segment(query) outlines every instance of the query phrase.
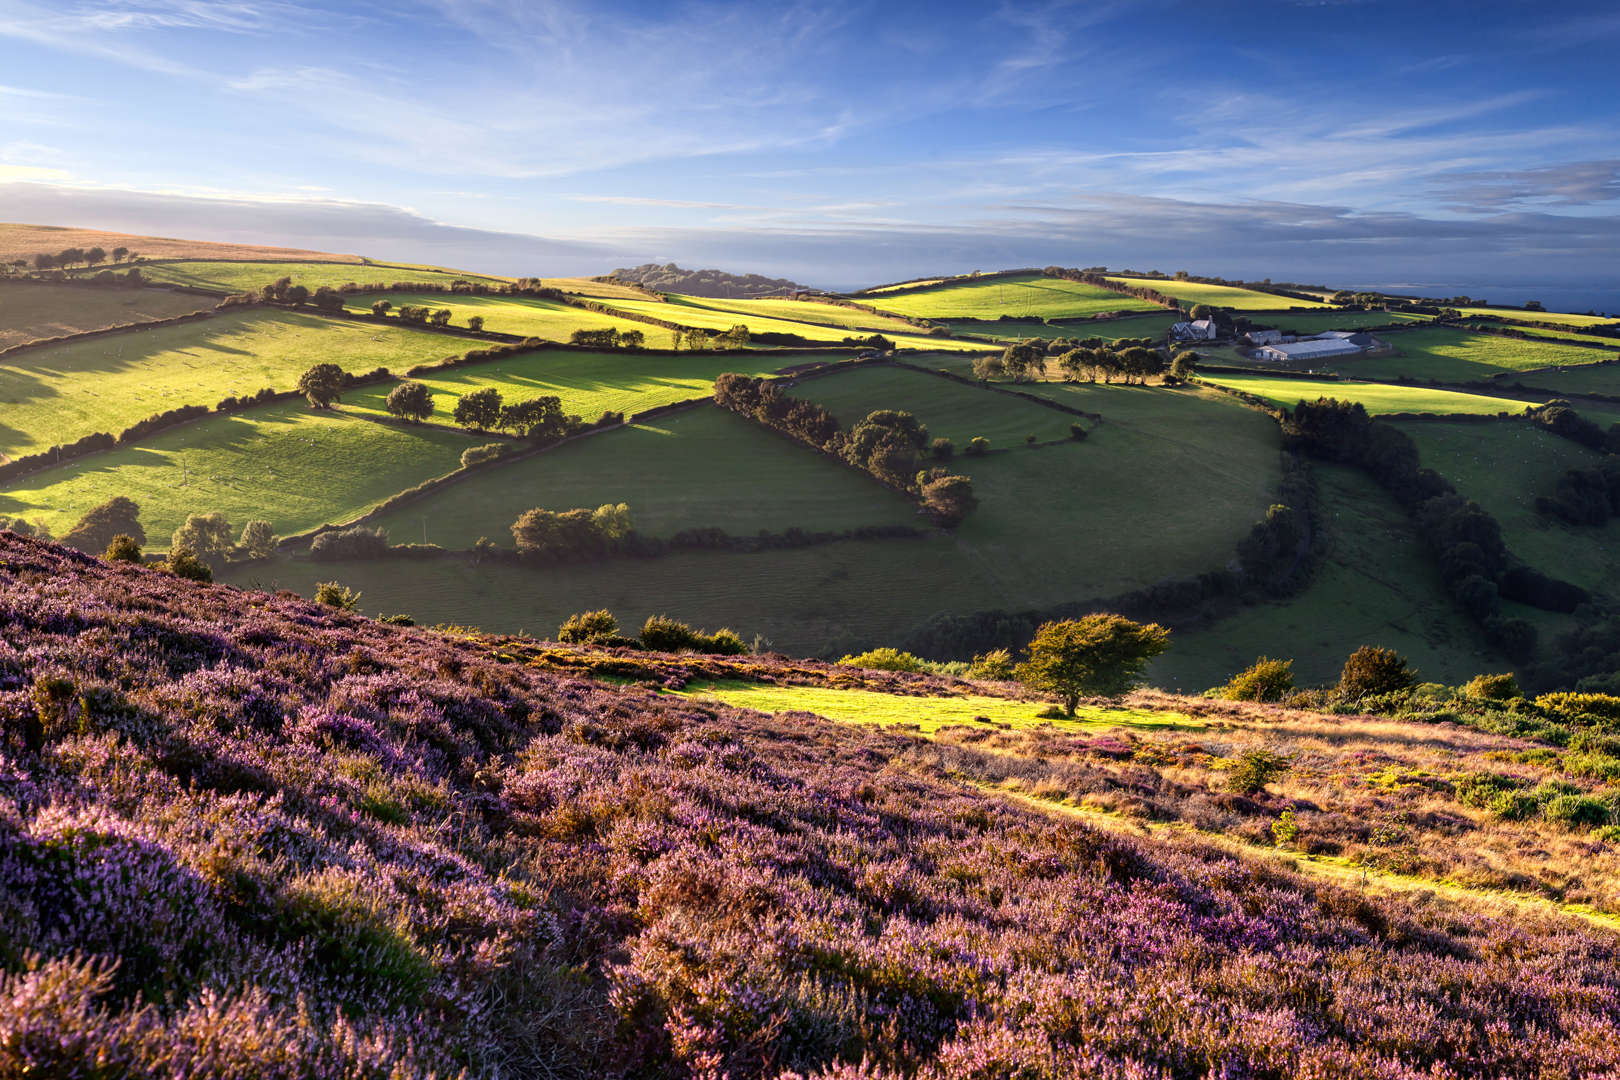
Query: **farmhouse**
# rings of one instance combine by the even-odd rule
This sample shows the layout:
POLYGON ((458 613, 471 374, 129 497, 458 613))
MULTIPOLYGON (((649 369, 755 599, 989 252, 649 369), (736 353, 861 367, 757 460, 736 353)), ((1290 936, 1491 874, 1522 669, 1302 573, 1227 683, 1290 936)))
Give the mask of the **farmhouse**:
POLYGON ((1177 340, 1214 340, 1217 336, 1217 327, 1212 319, 1204 319, 1188 322, 1178 322, 1171 327, 1171 336, 1177 340))
POLYGON ((1245 338, 1248 343, 1254 346, 1275 344, 1284 340, 1285 336, 1283 331, 1275 329, 1267 329, 1265 330, 1251 330, 1245 334, 1245 338))

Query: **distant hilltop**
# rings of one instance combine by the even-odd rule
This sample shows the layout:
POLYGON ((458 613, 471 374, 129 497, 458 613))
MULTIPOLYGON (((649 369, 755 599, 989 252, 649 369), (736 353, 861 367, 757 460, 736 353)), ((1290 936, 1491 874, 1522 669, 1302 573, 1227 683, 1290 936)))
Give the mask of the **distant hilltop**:
POLYGON ((650 263, 635 267, 617 269, 597 280, 638 285, 651 290, 714 298, 743 298, 780 295, 808 291, 805 287, 787 279, 765 277, 757 274, 737 275, 714 269, 688 270, 671 263, 662 265, 650 263))

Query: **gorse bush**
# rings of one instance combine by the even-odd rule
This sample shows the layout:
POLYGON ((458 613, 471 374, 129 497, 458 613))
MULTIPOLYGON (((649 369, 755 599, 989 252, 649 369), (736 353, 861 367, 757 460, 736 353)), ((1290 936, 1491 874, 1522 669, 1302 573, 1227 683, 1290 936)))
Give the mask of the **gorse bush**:
POLYGON ((1461 693, 1468 698, 1487 701, 1506 701, 1523 696, 1513 673, 1504 674, 1481 674, 1474 677, 1461 688, 1461 693))
POLYGON ((607 609, 572 614, 557 630, 557 640, 562 643, 573 644, 592 644, 615 642, 619 639, 619 627, 616 618, 607 609))
POLYGON ((210 566, 187 548, 174 546, 170 551, 164 566, 167 571, 179 577, 202 583, 211 583, 213 579, 213 572, 210 566))
POLYGON ((133 537, 124 534, 120 534, 112 539, 103 555, 106 560, 112 562, 122 562, 139 563, 143 561, 141 546, 133 537))
POLYGON ((980 655, 975 655, 967 673, 974 678, 996 681, 1011 681, 1015 676, 1016 663, 1012 654, 1008 649, 996 649, 980 655))
POLYGON ((891 647, 879 647, 862 653, 846 655, 837 661, 838 665, 879 670, 905 672, 919 672, 927 669, 927 663, 918 657, 891 647))
POLYGON ((1227 774, 1228 788, 1234 792, 1246 795, 1260 793, 1266 785, 1287 772, 1291 764, 1287 760, 1265 749, 1254 749, 1245 752, 1232 763, 1227 774))
POLYGON ((1294 687, 1292 660, 1273 659, 1262 656, 1244 671, 1234 676, 1220 691, 1220 696, 1230 700, 1241 700, 1261 702, 1281 701, 1294 687))
POLYGON ((318 583, 313 598, 316 603, 346 611, 357 610, 360 593, 333 581, 318 583))

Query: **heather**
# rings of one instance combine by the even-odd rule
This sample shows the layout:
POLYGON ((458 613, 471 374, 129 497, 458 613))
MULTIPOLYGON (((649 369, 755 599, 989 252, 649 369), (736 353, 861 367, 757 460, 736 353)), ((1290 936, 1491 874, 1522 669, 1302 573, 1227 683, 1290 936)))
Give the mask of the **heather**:
MULTIPOLYGON (((194 583, 0 534, 0 1001, 0 1076, 186 1076, 1217 1077, 1620 1076, 1620 970, 1612 934, 1566 919, 1498 918, 1424 897, 1366 897, 1184 838, 1138 841, 999 799, 927 756, 939 747, 908 733, 832 723, 798 711, 771 716, 656 692, 688 672, 753 669, 760 681, 993 694, 991 685, 758 658, 628 658, 630 683, 595 682, 587 654, 568 672, 563 648, 389 626, 290 597, 194 583)), ((1119 736, 1093 733, 1069 738, 1113 761, 1119 736)))

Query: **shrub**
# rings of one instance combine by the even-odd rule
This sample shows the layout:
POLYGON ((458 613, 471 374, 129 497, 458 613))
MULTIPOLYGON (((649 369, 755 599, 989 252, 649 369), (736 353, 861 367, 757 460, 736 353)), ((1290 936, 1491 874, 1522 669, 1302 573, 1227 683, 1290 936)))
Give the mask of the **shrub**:
POLYGON ((1227 783, 1229 790, 1242 794, 1254 794, 1262 791, 1267 784, 1288 771, 1289 761, 1263 748, 1246 751, 1234 761, 1228 773, 1227 783))
POLYGON ((974 678, 996 681, 1011 681, 1014 677, 1015 663, 1011 652, 1003 647, 981 655, 975 655, 967 673, 974 678))
POLYGON ((1038 443, 1038 435, 1034 433, 1030 433, 1025 436, 1026 445, 1033 447, 1038 443))
POLYGON ((347 529, 324 532, 314 538, 310 548, 311 559, 318 561, 331 561, 347 559, 375 559, 384 557, 388 550, 388 541, 386 532, 380 528, 369 528, 357 526, 347 529))
POLYGON ((955 527, 978 506, 978 501, 973 493, 971 480, 966 476, 947 475, 925 481, 920 488, 920 505, 934 523, 944 528, 955 527))
POLYGON ((1237 674, 1221 689, 1220 696, 1228 700, 1265 702, 1280 701, 1294 688, 1292 660, 1273 659, 1261 656, 1248 668, 1237 674))
POLYGON ((981 456, 988 452, 990 445, 989 440, 982 436, 975 436, 970 441, 965 451, 969 456, 981 456))
POLYGON ((1517 778, 1494 772, 1475 772, 1462 775, 1453 781, 1453 788, 1458 801, 1464 805, 1480 808, 1490 808, 1499 795, 1520 789, 1524 784, 1517 778))
POLYGON ((664 615, 648 616, 642 627, 639 637, 642 646, 648 650, 664 652, 677 652, 695 647, 698 635, 689 625, 664 615))
POLYGON ((1620 721, 1620 696, 1597 693, 1558 692, 1541 695, 1535 699, 1536 706, 1557 718, 1583 723, 1610 721, 1620 721))
POLYGON ((1058 695, 1066 714, 1073 715, 1080 696, 1119 697, 1139 683, 1146 663, 1169 647, 1169 631, 1155 623, 1139 624, 1116 614, 1092 614, 1080 619, 1043 623, 1028 647, 1028 659, 1016 669, 1017 678, 1029 687, 1058 695))
POLYGON ((748 652, 748 646, 735 631, 724 627, 710 635, 698 635, 697 651, 720 655, 742 655, 748 652))
POLYGON ((237 546, 239 552, 245 557, 251 559, 267 558, 275 553, 277 539, 269 522, 264 520, 254 519, 245 524, 237 546))
POLYGON ((601 643, 618 639, 619 628, 616 618, 606 608, 593 611, 572 614, 559 628, 556 636, 559 642, 569 644, 588 644, 601 643))
POLYGON ((936 437, 930 445, 930 454, 937 461, 949 461, 954 456, 955 448, 954 442, 949 437, 936 437))
POLYGON ((1292 810, 1284 810, 1277 820, 1271 825, 1270 830, 1275 842, 1279 846, 1286 846, 1292 843, 1297 837, 1299 828, 1295 814, 1292 810))
POLYGON ((1589 795, 1579 794, 1565 794, 1556 796, 1547 801, 1543 809, 1544 817, 1549 821, 1567 828, 1587 828, 1609 824, 1611 810, 1603 800, 1589 795))
POLYGON ((1069 430, 1071 438, 1076 441, 1084 441, 1088 436, 1088 432, 1081 422, 1077 421, 1070 424, 1069 430))
POLYGON ((316 603, 345 611, 352 611, 356 610, 360 596, 359 592, 348 588, 335 581, 318 583, 313 599, 316 603))
POLYGON ((203 583, 211 583, 213 579, 213 572, 209 565, 188 549, 181 547, 171 549, 164 568, 176 576, 203 583))
POLYGON ((469 329, 475 332, 481 332, 484 328, 484 317, 475 315, 467 318, 467 325, 469 329))
POLYGON ((1477 675, 1460 689, 1463 696, 1479 700, 1496 701, 1506 701, 1523 696, 1513 673, 1477 675))
POLYGON ((138 563, 142 562, 142 553, 140 544, 132 537, 126 534, 119 534, 112 539, 104 553, 103 558, 112 562, 125 562, 138 563))
POLYGON ((461 466, 465 468, 499 459, 509 453, 511 448, 510 444, 502 442, 496 442, 468 448, 462 452, 460 459, 461 466))
POLYGON ((838 665, 878 670, 905 672, 920 672, 926 670, 926 662, 917 656, 889 647, 880 647, 858 654, 846 655, 837 661, 838 665))
POLYGON ((1369 695, 1392 694, 1408 690, 1416 684, 1416 676, 1405 660, 1392 650, 1374 646, 1362 646, 1353 652, 1343 668, 1338 689, 1348 700, 1358 700, 1369 695))
POLYGON ((378 621, 386 624, 403 627, 411 627, 416 625, 416 621, 412 616, 402 613, 383 615, 378 615, 378 621))

